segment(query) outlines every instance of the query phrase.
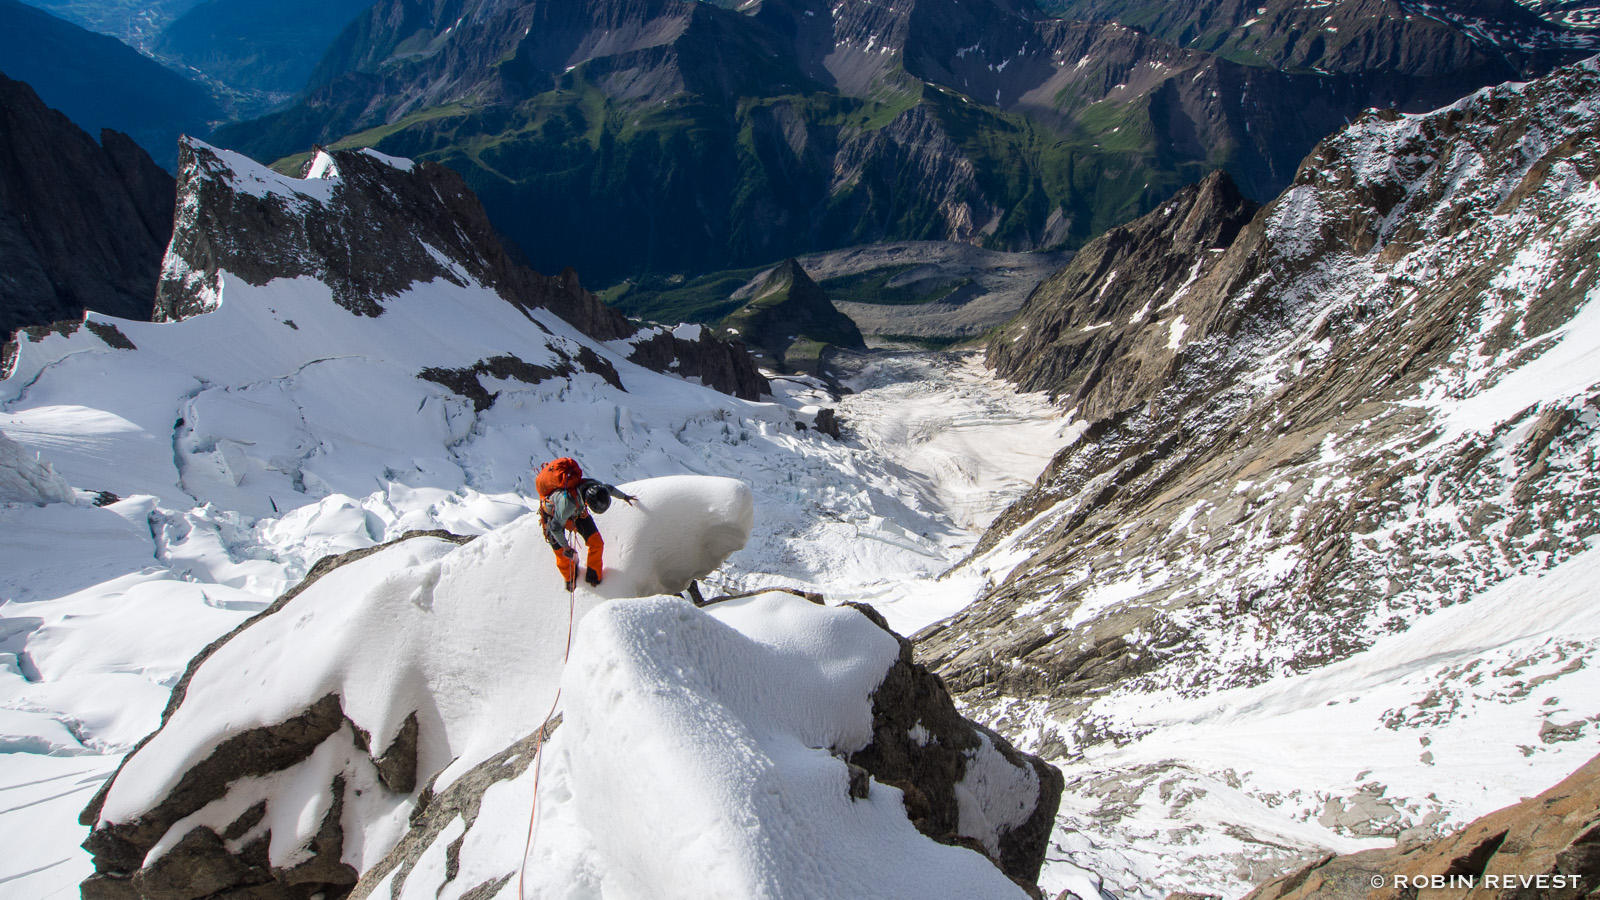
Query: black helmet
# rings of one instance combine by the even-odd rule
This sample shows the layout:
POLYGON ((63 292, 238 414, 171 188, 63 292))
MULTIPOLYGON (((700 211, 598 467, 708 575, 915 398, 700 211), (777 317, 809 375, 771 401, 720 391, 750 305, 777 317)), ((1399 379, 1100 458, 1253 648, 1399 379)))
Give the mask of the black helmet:
POLYGON ((583 485, 582 490, 584 502, 592 512, 603 513, 609 509, 611 502, 611 497, 606 486, 597 482, 591 482, 583 485))

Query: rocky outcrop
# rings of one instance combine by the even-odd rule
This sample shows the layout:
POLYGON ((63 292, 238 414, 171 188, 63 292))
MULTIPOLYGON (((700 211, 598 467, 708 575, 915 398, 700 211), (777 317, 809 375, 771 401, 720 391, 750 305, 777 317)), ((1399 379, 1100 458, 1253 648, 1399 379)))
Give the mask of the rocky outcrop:
POLYGON ((672 331, 660 331, 648 337, 636 338, 629 360, 650 369, 699 379, 706 384, 731 395, 749 400, 758 400, 762 395, 770 393, 770 384, 760 371, 754 359, 737 339, 720 339, 707 329, 700 329, 698 336, 691 340, 680 337, 672 331))
MULTIPOLYGON (((1307 670, 1347 657, 1412 620, 1521 572, 1558 565, 1600 530, 1600 486, 1587 476, 1596 433, 1585 412, 1599 387, 1534 373, 1595 287, 1600 230, 1591 207, 1600 163, 1594 108, 1600 75, 1591 61, 1529 85, 1494 88, 1425 117, 1372 114, 1320 146, 1304 163, 1292 188, 1253 219, 1221 254, 1199 244, 1184 271, 1196 274, 1165 326, 1171 356, 1163 376, 1134 381, 1138 406, 1087 393, 1086 431, 1052 461, 1035 487, 997 520, 973 557, 980 567, 991 548, 1029 558, 991 574, 998 583, 983 599, 919 637, 919 652, 963 698, 1008 727, 1004 707, 1023 697, 1051 723, 1043 740, 1056 754, 1126 735, 1133 724, 1096 718, 1097 698, 1166 688, 1185 695, 1307 670), (1526 386, 1516 400, 1473 400, 1501 383, 1526 386), (1465 419, 1454 404, 1471 402, 1484 418, 1465 419)), ((1053 376, 1079 392, 1103 353, 1053 376)), ((1159 247, 1126 258, 1162 259, 1159 247)), ((1134 230, 1167 234, 1149 219, 1134 230)), ((1151 312, 1169 301, 1160 293, 1149 298, 1151 312)))
MULTIPOLYGON (((961 716, 939 676, 914 661, 912 643, 896 633, 901 653, 873 694, 873 739, 869 747, 850 755, 847 762, 864 770, 879 782, 903 790, 907 814, 920 832, 942 843, 978 845, 1010 878, 1026 886, 1034 886, 1043 865, 1064 783, 1060 772, 1040 758, 1019 752, 1001 736, 961 716), (987 765, 997 760, 1014 770, 1031 772, 1036 791, 1024 814, 992 836, 973 834, 973 823, 962 815, 960 792, 966 792, 969 768, 976 769, 981 755, 987 765)), ((865 604, 849 603, 886 631, 895 634, 879 613, 865 604)))
POLYGON ((834 346, 864 351, 865 343, 860 331, 850 319, 835 308, 824 291, 806 273, 796 260, 791 259, 772 270, 747 304, 723 320, 722 327, 756 348, 757 358, 780 371, 820 374, 828 351, 834 346))
POLYGON ((173 228, 174 182, 127 136, 107 130, 98 144, 60 112, 47 108, 28 85, 0 76, 0 256, 6 261, 0 276, 0 338, 20 328, 82 318, 86 309, 128 319, 150 320, 161 258, 173 228))
MULTIPOLYGON (((902 652, 872 696, 873 740, 870 746, 845 758, 852 771, 850 789, 858 799, 870 795, 872 781, 903 791, 906 813, 918 831, 941 843, 966 847, 983 854, 1033 896, 1040 896, 1037 885, 1062 788, 1061 773, 1044 761, 1016 750, 1005 739, 960 715, 938 676, 913 661, 911 644, 897 635, 902 652), (975 786, 981 777, 1000 781, 1003 771, 1031 780, 1035 791, 1023 810, 984 808, 983 788, 975 786), (976 825, 974 812, 1015 819, 1014 825, 989 832, 976 825)), ((380 862, 362 874, 351 899, 401 896, 405 882, 425 855, 460 853, 461 846, 475 840, 473 828, 504 829, 505 822, 483 818, 484 796, 493 788, 524 777, 538 747, 561 725, 559 715, 541 732, 531 733, 457 779, 442 791, 424 790, 411 816, 409 832, 380 862), (458 820, 465 828, 446 831, 458 820)), ((468 897, 481 890, 495 891, 516 878, 520 856, 501 855, 502 874, 478 884, 461 884, 468 897)), ((886 631, 890 630, 880 614, 867 605, 849 604, 886 631)), ((738 598, 721 596, 711 603, 738 598)), ((445 883, 458 880, 450 873, 445 883)))
MULTIPOLYGON (((406 882, 425 852, 437 844, 448 827, 458 820, 464 825, 463 833, 469 833, 478 826, 486 795, 490 789, 522 777, 534 762, 541 747, 560 726, 563 717, 558 713, 547 725, 519 740, 451 782, 449 786, 436 792, 431 784, 423 790, 410 817, 406 834, 382 859, 364 873, 351 891, 350 900, 365 900, 384 886, 391 897, 403 896, 406 882)), ((472 886, 460 896, 487 899, 494 896, 517 875, 509 869, 505 874, 472 886)), ((465 834, 445 842, 459 853, 465 834)), ((500 827, 505 823, 485 823, 485 827, 500 827)), ((447 882, 456 880, 448 872, 447 882)))
POLYGON ((500 243, 479 202, 456 173, 439 165, 387 159, 359 151, 319 151, 300 179, 276 178, 239 158, 193 139, 180 147, 179 220, 157 295, 157 320, 180 320, 215 306, 219 273, 225 271, 257 286, 277 278, 311 276, 328 285, 337 303, 356 315, 381 316, 383 301, 421 282, 442 279, 462 286, 471 278, 524 309, 549 307, 596 339, 607 340, 631 335, 634 327, 582 289, 571 271, 551 279, 515 263, 500 243))
POLYGON ((1245 900, 1404 900, 1420 895, 1473 897, 1485 900, 1519 900, 1533 896, 1546 900, 1567 900, 1591 896, 1600 882, 1600 760, 1599 756, 1544 793, 1478 819, 1457 832, 1438 841, 1408 844, 1342 856, 1329 856, 1257 888, 1245 900))
POLYGON ((988 341, 987 363, 1025 392, 1048 391, 1053 401, 1091 423, 1143 404, 1167 382, 1180 351, 1178 344, 1187 325, 1210 317, 1191 289, 1232 243, 1260 207, 1239 192, 1225 172, 1216 172, 1201 183, 1179 191, 1158 210, 1130 224, 1114 228, 1079 251, 1071 263, 1040 284, 1017 315, 988 341))
MULTIPOLYGON (((197 656, 176 686, 159 730, 134 749, 81 815, 96 868, 82 889, 90 900, 189 900, 234 895, 270 900, 400 896, 414 876, 485 898, 504 887, 520 868, 536 782, 535 755, 561 722, 551 716, 564 678, 568 722, 606 714, 607 705, 569 683, 587 677, 586 616, 627 604, 660 607, 660 598, 610 600, 585 592, 573 602, 528 602, 563 599, 558 575, 526 571, 526 552, 542 547, 542 532, 530 517, 473 541, 440 532, 414 533, 386 544, 321 560, 302 583, 197 656), (272 687, 239 699, 239 686, 265 677, 272 687), (311 623, 327 630, 308 652, 303 645, 311 623), (577 622, 578 643, 568 651, 559 635, 577 622)), ((1034 894, 1063 782, 1056 770, 960 715, 939 678, 913 661, 910 643, 897 637, 898 653, 887 651, 880 636, 849 660, 866 667, 849 696, 863 714, 874 669, 884 674, 871 696, 871 744, 855 725, 835 739, 857 752, 834 750, 838 791, 874 801, 873 817, 899 809, 885 785, 901 791, 907 816, 923 835, 982 854, 1034 894)), ((743 510, 697 522, 674 518, 658 526, 689 547, 727 540, 731 520, 749 516, 748 490, 736 482, 704 478, 701 489, 744 497, 743 510)), ((681 548, 667 543, 654 561, 681 565, 681 548)), ((547 791, 561 793, 563 781, 546 758, 547 791)), ((671 509, 641 483, 641 503, 671 509)), ((702 616, 686 603, 675 602, 672 616, 702 616)), ((711 654, 706 666, 749 664, 711 654)), ((793 794, 796 803, 816 802, 810 789, 793 794)), ((858 607, 879 628, 888 628, 871 608, 858 607)), ((630 577, 625 565, 606 584, 630 577)), ((827 613, 854 621, 853 611, 827 613)))
POLYGON ((481 377, 504 380, 515 380, 527 385, 538 384, 553 378, 569 376, 578 370, 596 373, 618 390, 626 390, 612 365, 586 346, 573 358, 560 349, 552 351, 562 357, 556 366, 544 366, 530 363, 512 355, 501 355, 482 360, 469 367, 453 368, 429 367, 422 370, 417 377, 439 384, 472 401, 476 411, 481 412, 492 407, 499 394, 483 387, 481 377))

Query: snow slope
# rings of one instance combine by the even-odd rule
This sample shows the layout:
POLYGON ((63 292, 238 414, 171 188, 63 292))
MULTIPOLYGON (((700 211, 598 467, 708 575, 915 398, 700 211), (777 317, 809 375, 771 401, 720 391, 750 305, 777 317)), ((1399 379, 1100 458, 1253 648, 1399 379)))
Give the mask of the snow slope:
MULTIPOLYGON (((538 727, 551 704, 562 669, 569 616, 566 592, 553 566, 529 566, 549 553, 536 517, 526 517, 462 547, 436 538, 417 538, 336 569, 211 653, 191 674, 183 699, 158 732, 128 757, 100 806, 100 825, 163 820, 162 805, 187 774, 232 738, 289 720, 333 694, 346 722, 303 762, 279 772, 237 780, 220 796, 172 821, 145 859, 152 864, 199 824, 221 831, 260 801, 268 803, 257 832, 271 830, 271 864, 290 867, 336 801, 342 804, 346 862, 361 871, 391 848, 406 826, 407 795, 430 780, 436 788, 538 727), (394 743, 411 717, 419 737, 411 789, 387 791, 373 760, 394 743), (338 774, 347 788, 337 800, 329 788, 338 774)), ((611 532, 609 577, 597 588, 582 587, 572 617, 578 621, 608 597, 636 596, 687 584, 717 567, 749 534, 753 500, 747 487, 735 480, 680 476, 629 484, 638 506, 619 505, 611 532)))
MULTIPOLYGON (((980 852, 935 842, 914 827, 900 788, 857 779, 844 759, 874 742, 874 691, 902 657, 899 641, 862 613, 776 592, 697 608, 679 597, 631 597, 681 586, 717 567, 749 534, 753 497, 743 482, 678 475, 629 483, 638 499, 612 530, 606 581, 568 595, 553 568, 528 569, 527 557, 545 552, 539 523, 530 516, 461 546, 434 536, 416 536, 334 568, 212 650, 190 670, 162 728, 129 755, 103 795, 91 844, 111 868, 137 867, 134 884, 147 892, 194 893, 196 858, 257 858, 292 883, 317 885, 378 870, 358 887, 359 896, 517 896, 511 874, 531 897, 1023 897, 1023 891, 980 852), (537 730, 553 710, 564 715, 545 762, 484 792, 471 819, 445 826, 410 868, 377 868, 443 792, 537 730), (540 774, 539 819, 525 880, 517 834, 540 774), (456 862, 441 869, 429 854, 442 843, 456 862), (326 874, 336 861, 349 869, 346 876, 326 874)), ((962 833, 990 844, 1031 817, 1041 786, 1031 767, 1008 760, 986 740, 971 752, 957 789, 962 833)))

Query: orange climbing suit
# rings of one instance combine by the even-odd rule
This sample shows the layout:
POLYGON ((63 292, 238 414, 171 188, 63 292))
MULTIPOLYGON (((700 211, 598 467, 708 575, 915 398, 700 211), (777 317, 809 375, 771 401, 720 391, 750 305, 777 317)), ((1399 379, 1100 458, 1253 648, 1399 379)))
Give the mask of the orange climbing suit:
POLYGON ((557 566, 568 586, 575 584, 577 576, 576 551, 568 549, 564 532, 574 531, 584 539, 587 552, 585 567, 597 575, 603 574, 603 541, 578 487, 584 475, 577 462, 569 458, 560 458, 545 464, 536 476, 536 488, 540 498, 540 515, 547 539, 556 557, 557 566))
MULTIPOLYGON (((585 569, 598 574, 603 573, 603 549, 604 543, 590 514, 585 512, 565 523, 563 527, 567 530, 575 531, 584 538, 586 549, 585 569)), ((570 585, 577 580, 576 557, 568 558, 561 547, 552 543, 552 548, 556 556, 557 565, 565 581, 570 585)))

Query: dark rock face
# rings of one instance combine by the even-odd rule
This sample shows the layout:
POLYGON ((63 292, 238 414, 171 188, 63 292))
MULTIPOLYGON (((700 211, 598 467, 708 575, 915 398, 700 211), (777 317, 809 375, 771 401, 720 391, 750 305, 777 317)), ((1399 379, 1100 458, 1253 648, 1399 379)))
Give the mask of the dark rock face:
MULTIPOLYGON (((903 790, 907 814, 920 832, 942 843, 972 845, 990 857, 1003 872, 1026 887, 1034 885, 1042 868, 1064 783, 1062 773, 1040 758, 1019 752, 1001 736, 961 716, 939 676, 914 661, 912 643, 897 634, 901 654, 873 695, 873 743, 847 759, 880 782, 903 790), (1039 788, 1028 818, 1000 835, 993 849, 962 833, 957 788, 966 777, 969 764, 985 744, 1001 755, 1013 767, 1032 770, 1039 788)), ((848 603, 886 631, 893 632, 879 613, 864 604, 848 603)))
POLYGON ((719 339, 703 329, 695 341, 683 340, 667 330, 637 342, 628 360, 650 369, 700 379, 707 385, 734 396, 753 401, 770 392, 770 385, 740 341, 719 339))
POLYGON ((135 320, 150 320, 162 255, 172 232, 175 183, 127 136, 106 130, 99 145, 62 114, 46 107, 28 85, 0 76, 0 256, 6 261, 0 275, 0 337, 20 328, 82 318, 85 309, 135 320))
MULTIPOLYGON (((94 857, 96 871, 82 884, 83 897, 121 900, 191 900, 237 890, 260 900, 302 900, 320 892, 331 899, 344 896, 356 882, 356 872, 341 861, 344 837, 340 823, 346 786, 342 778, 335 780, 332 803, 312 841, 312 859, 291 868, 274 868, 267 859, 270 831, 234 850, 225 845, 248 834, 263 817, 262 808, 252 808, 221 833, 198 826, 153 865, 144 865, 149 851, 175 823, 225 794, 238 779, 273 774, 301 762, 329 738, 345 731, 353 744, 367 752, 385 788, 400 794, 416 789, 418 727, 414 713, 388 748, 371 748, 370 737, 344 715, 339 695, 329 693, 298 715, 277 724, 245 731, 221 743, 208 757, 192 767, 160 803, 132 822, 104 824, 99 822, 102 805, 117 775, 113 774, 82 813, 79 822, 94 829, 83 845, 94 857)), ((411 532, 391 542, 320 559, 300 582, 262 611, 206 647, 191 660, 163 712, 163 725, 178 708, 197 669, 222 645, 256 621, 273 614, 327 573, 408 540, 424 536, 464 544, 473 538, 431 531, 411 532)), ((150 740, 152 734, 134 748, 129 759, 150 740)))
MULTIPOLYGON (((245 732, 219 745, 210 757, 188 771, 160 805, 134 822, 100 825, 83 844, 95 857, 96 871, 84 884, 84 894, 121 895, 155 900, 195 900, 236 888, 253 887, 261 898, 295 898, 321 891, 340 897, 357 880, 353 869, 339 861, 344 842, 340 819, 346 786, 340 777, 333 785, 333 802, 312 842, 313 856, 307 863, 281 870, 267 862, 267 834, 234 852, 225 845, 224 837, 206 826, 196 827, 151 865, 144 864, 149 850, 179 820, 224 795, 237 779, 276 773, 308 758, 317 747, 341 730, 353 728, 343 714, 338 695, 329 694, 300 715, 278 724, 245 732)), ((239 837, 249 832, 251 811, 224 831, 239 837)), ((97 824, 98 810, 95 803, 82 816, 91 825, 97 824)))
POLYGON ((781 371, 819 374, 823 356, 832 345, 857 350, 865 350, 864 340, 855 323, 834 307, 826 292, 811 279, 797 261, 791 258, 773 270, 748 303, 725 319, 721 325, 758 349, 762 359, 781 371))
MULTIPOLYGON (((1250 683, 1346 658, 1413 620, 1514 575, 1557 565, 1585 547, 1580 537, 1600 533, 1600 486, 1589 477, 1591 387, 1544 398, 1484 425, 1456 426, 1438 397, 1467 397, 1539 358, 1594 289, 1600 232, 1581 199, 1600 175, 1592 99, 1600 95, 1600 73, 1591 61, 1523 86, 1494 88, 1425 117, 1373 113, 1317 147, 1289 190, 1225 242, 1230 225, 1197 242, 1181 277, 1196 276, 1166 318, 1167 359, 1117 358, 1117 345, 1094 345, 1062 369, 1056 340, 1041 341, 1039 357, 1008 359, 1019 378, 1044 369, 1048 385, 1084 404, 1086 429, 984 536, 976 556, 1003 543, 1031 555, 978 602, 919 637, 919 651, 962 698, 1008 729, 1003 703, 1026 697, 1057 722, 1046 756, 1124 735, 1093 712, 1101 696, 1169 689, 1185 694, 1250 683), (1537 276, 1522 276, 1518 261, 1536 245, 1543 254, 1537 276), (1106 585, 1125 585, 1128 598, 1099 604, 1096 591, 1106 585), (1487 381, 1466 380, 1460 360, 1483 360, 1487 381), (1135 402, 1089 384, 1096 371, 1135 402)), ((1101 311, 1084 294, 1064 289, 1060 311, 1029 310, 1034 320, 1092 326, 1088 312, 1130 317, 1149 300, 1153 313, 1177 294, 1166 279, 1154 295, 1101 311)), ((1116 252, 1108 241, 1101 261, 1142 260, 1161 270, 1169 234, 1159 209, 1124 234, 1148 234, 1157 246, 1116 252)), ((1110 297, 1118 279, 1097 280, 1110 297)))
POLYGON ((1248 894, 1246 900, 1399 900, 1418 896, 1418 889, 1440 888, 1455 890, 1488 900, 1520 900, 1535 897, 1545 900, 1574 900, 1591 895, 1600 878, 1600 758, 1593 759, 1546 792, 1478 819, 1451 836, 1429 843, 1415 843, 1341 856, 1329 856, 1299 870, 1269 882, 1248 894))
POLYGON ((1234 240, 1260 207, 1240 194, 1226 173, 1217 172, 1199 184, 1181 190, 1156 211, 1128 225, 1114 228, 1082 249, 1069 264, 1037 287, 1016 317, 988 342, 987 363, 1025 392, 1048 391, 1054 401, 1092 423, 1140 405, 1166 383, 1178 355, 1171 338, 1175 321, 1201 319, 1188 290, 1234 240))

